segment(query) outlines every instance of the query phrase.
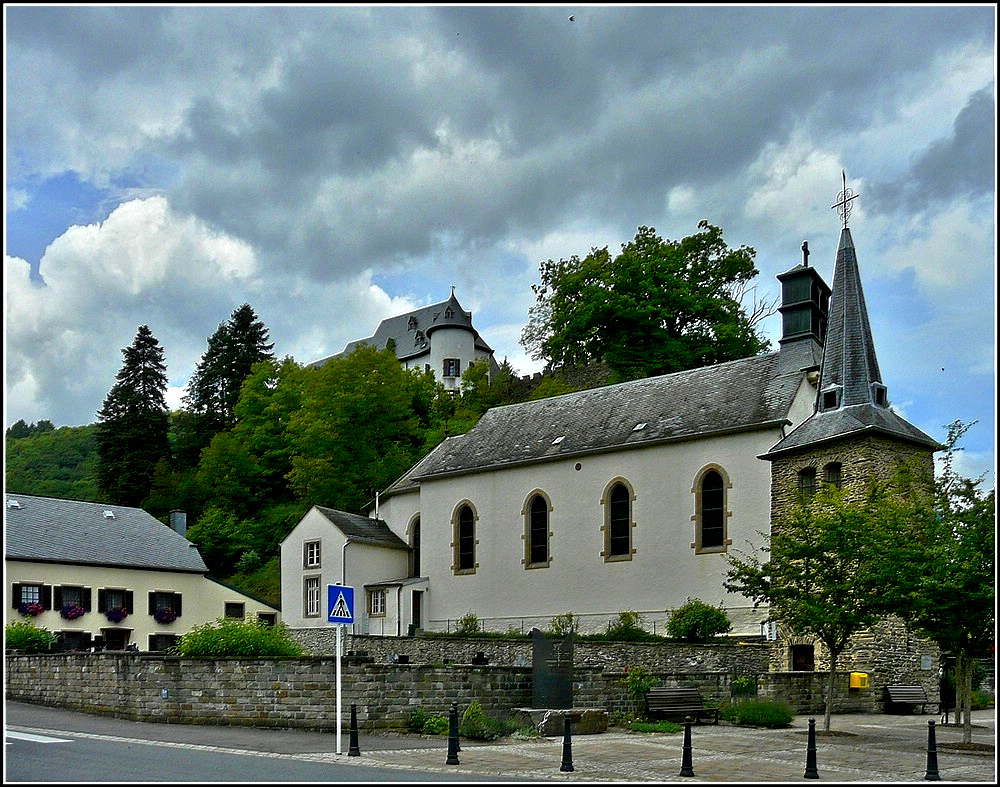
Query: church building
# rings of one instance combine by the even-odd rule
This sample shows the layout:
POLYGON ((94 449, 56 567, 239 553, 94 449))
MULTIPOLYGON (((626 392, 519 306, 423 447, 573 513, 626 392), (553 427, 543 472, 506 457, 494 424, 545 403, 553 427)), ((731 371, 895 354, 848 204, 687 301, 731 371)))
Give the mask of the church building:
POLYGON ((491 409, 468 433, 446 439, 381 494, 366 520, 315 506, 282 543, 282 618, 292 629, 327 627, 326 587, 340 583, 356 589, 353 633, 404 636, 417 630, 452 631, 471 612, 488 632, 547 628, 553 617, 573 613, 582 632, 600 632, 624 610, 641 614, 645 629, 664 634, 671 612, 691 598, 725 608, 736 635, 762 635, 769 611, 723 589, 730 550, 751 551, 795 496, 823 482, 851 486, 892 471, 894 459, 918 456, 933 478, 932 454, 942 446, 893 412, 877 361, 846 211, 831 289, 809 262, 805 243, 802 262, 780 275, 782 330, 778 351, 715 365, 491 409))

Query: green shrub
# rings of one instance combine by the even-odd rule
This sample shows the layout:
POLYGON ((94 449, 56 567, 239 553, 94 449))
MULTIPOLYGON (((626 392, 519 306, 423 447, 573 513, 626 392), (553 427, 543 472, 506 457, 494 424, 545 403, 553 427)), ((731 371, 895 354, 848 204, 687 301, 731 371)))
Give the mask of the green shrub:
POLYGON ((16 650, 27 653, 47 652, 53 644, 57 641, 57 637, 47 629, 38 627, 32 623, 24 621, 12 623, 5 626, 5 649, 16 650))
POLYGON ((563 636, 563 637, 575 632, 579 627, 579 617, 574 615, 571 611, 554 617, 550 620, 548 633, 555 637, 563 636))
POLYGON ((988 708, 993 702, 993 697, 987 693, 979 690, 973 690, 971 698, 971 710, 983 710, 988 708))
POLYGON ((634 641, 647 638, 649 635, 642 626, 644 620, 639 612, 626 610, 619 612, 617 620, 609 622, 607 633, 609 639, 628 641, 634 641))
POLYGON ((449 734, 450 721, 447 717, 439 716, 430 716, 425 719, 425 722, 421 732, 427 735, 445 735, 449 734))
POLYGON ((423 729, 428 718, 427 713, 419 709, 414 709, 409 715, 407 722, 407 728, 410 732, 417 733, 422 733, 423 729))
POLYGON ((789 726, 794 716, 787 704, 777 701, 765 701, 753 699, 745 699, 722 707, 719 711, 719 717, 736 725, 772 728, 781 728, 789 726))
POLYGON ((459 725, 459 732, 461 736, 473 740, 491 741, 509 735, 517 728, 509 722, 491 717, 486 715, 478 701, 474 700, 464 712, 459 725))
POLYGON ((621 685, 625 686, 629 694, 633 699, 642 700, 650 689, 652 687, 659 683, 659 680, 643 667, 630 666, 625 668, 625 675, 618 681, 621 685))
POLYGON ((753 676, 740 676, 733 679, 730 684, 731 695, 734 697, 756 697, 757 689, 756 678, 753 676))
POLYGON ((723 607, 713 607, 698 599, 688 599, 687 603, 678 608, 672 613, 667 626, 668 632, 671 637, 688 642, 700 643, 709 641, 716 635, 727 633, 733 628, 723 607))
POLYGON ((468 612, 458 620, 458 624, 457 633, 464 635, 480 633, 481 627, 479 619, 475 612, 468 612))
POLYGON ((196 626, 181 637, 175 651, 180 655, 190 657, 208 657, 212 658, 278 656, 298 657, 303 655, 303 650, 291 637, 286 624, 267 625, 258 619, 221 618, 214 622, 196 626))

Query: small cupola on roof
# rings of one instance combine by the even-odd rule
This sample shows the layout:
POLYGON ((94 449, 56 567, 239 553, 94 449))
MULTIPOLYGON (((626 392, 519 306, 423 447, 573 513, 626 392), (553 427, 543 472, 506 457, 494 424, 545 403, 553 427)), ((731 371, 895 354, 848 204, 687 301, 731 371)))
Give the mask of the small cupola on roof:
POLYGON ((845 175, 845 186, 839 200, 833 207, 839 207, 843 222, 835 266, 830 314, 818 392, 817 410, 821 412, 859 405, 871 405, 888 408, 887 388, 883 383, 877 359, 862 286, 856 252, 847 222, 851 201, 859 196, 847 188, 845 175))
POLYGON ((779 372, 783 373, 820 368, 828 319, 830 288, 823 280, 815 268, 809 266, 809 254, 808 241, 802 243, 803 260, 801 264, 776 277, 782 286, 780 312, 782 319, 782 335, 780 341, 779 372))

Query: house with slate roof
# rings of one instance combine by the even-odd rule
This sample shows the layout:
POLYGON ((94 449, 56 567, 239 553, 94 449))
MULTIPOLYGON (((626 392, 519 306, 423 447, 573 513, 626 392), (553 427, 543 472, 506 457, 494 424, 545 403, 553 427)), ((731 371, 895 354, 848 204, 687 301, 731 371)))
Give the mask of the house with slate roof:
POLYGON ((56 634, 62 647, 121 649, 131 646, 143 651, 161 651, 175 644, 180 636, 195 627, 224 617, 259 618, 274 625, 279 619, 279 609, 210 577, 197 547, 185 538, 185 516, 175 511, 168 526, 139 508, 6 493, 4 510, 6 622, 27 620, 56 634))
POLYGON ((307 366, 320 367, 332 359, 345 357, 362 345, 369 345, 379 350, 392 348, 404 369, 417 369, 434 372, 435 376, 448 390, 460 390, 461 376, 471 365, 483 363, 488 365, 491 378, 498 368, 493 349, 486 343, 472 324, 472 313, 463 309, 457 299, 452 288, 452 293, 446 301, 417 309, 382 321, 371 337, 350 342, 341 353, 318 360, 307 366))
MULTIPOLYGON (((782 636, 769 620, 768 610, 724 589, 730 549, 754 549, 787 505, 823 482, 854 488, 892 472, 895 461, 916 457, 933 477, 933 453, 941 446, 893 412, 879 372, 851 235, 844 225, 831 289, 809 263, 806 243, 802 263, 780 274, 782 333, 777 352, 695 369, 491 409, 464 435, 447 438, 378 496, 369 526, 380 533, 363 551, 331 514, 310 514, 282 544, 282 591, 285 618, 294 628, 327 626, 323 604, 307 595, 337 582, 356 588, 353 633, 401 635, 420 630, 450 631, 471 611, 489 631, 544 629, 556 615, 578 615, 581 632, 601 631, 624 610, 641 613, 646 628, 663 633, 671 612, 691 598, 726 607, 735 635, 782 636), (307 619, 292 616, 295 603, 319 613, 307 619), (322 556, 322 566, 309 565, 310 549, 322 556)), ((802 658, 812 642, 795 641, 802 658)), ((791 645, 783 658, 791 669, 791 645)))

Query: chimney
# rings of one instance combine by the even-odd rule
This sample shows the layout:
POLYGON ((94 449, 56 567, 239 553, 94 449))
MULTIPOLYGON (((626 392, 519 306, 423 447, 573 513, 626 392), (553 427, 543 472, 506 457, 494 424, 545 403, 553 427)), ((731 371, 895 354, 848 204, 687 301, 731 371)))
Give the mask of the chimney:
POLYGON ((179 510, 172 510, 169 515, 169 524, 170 528, 182 536, 186 538, 186 512, 179 510))

